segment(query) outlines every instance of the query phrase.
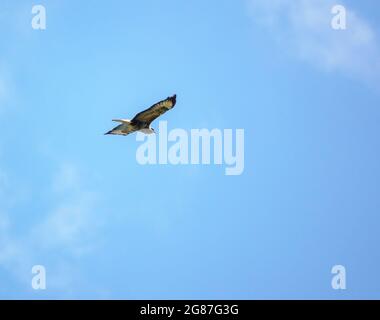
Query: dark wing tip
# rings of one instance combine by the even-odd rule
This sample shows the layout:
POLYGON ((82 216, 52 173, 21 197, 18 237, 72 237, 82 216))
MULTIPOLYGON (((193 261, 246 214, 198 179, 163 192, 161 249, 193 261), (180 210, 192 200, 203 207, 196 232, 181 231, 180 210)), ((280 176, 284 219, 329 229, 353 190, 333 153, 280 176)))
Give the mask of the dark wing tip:
POLYGON ((173 103, 173 107, 176 103, 176 99, 177 95, 175 93, 173 96, 169 98, 172 102, 173 103))

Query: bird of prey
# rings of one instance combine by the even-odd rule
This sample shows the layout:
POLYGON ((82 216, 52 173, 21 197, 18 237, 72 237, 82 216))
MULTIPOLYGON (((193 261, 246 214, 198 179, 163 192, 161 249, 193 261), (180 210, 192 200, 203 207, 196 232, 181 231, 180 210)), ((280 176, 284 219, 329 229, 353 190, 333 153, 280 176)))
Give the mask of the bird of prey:
POLYGON ((153 105, 149 108, 137 114, 132 120, 126 119, 114 119, 111 121, 122 123, 106 133, 106 135, 110 134, 117 135, 127 135, 133 132, 137 131, 141 131, 146 134, 150 134, 155 133, 154 129, 151 127, 151 123, 162 114, 171 109, 175 106, 176 102, 176 94, 163 100, 153 105))

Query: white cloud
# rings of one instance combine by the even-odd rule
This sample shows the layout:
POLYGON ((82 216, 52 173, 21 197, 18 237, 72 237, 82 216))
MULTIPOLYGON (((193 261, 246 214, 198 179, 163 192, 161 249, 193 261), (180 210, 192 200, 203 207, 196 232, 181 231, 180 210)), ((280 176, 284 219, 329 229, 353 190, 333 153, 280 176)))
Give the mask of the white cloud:
POLYGON ((44 216, 21 235, 16 233, 12 224, 18 222, 11 220, 6 207, 7 194, 16 191, 17 187, 10 184, 5 174, 0 174, 0 267, 6 269, 21 282, 28 285, 31 279, 31 267, 35 264, 45 264, 44 259, 49 258, 49 273, 52 277, 53 282, 50 282, 50 288, 73 290, 69 286, 77 274, 62 274, 63 270, 75 270, 69 263, 71 259, 80 256, 96 249, 97 241, 97 231, 100 224, 95 208, 96 200, 96 194, 82 187, 82 179, 78 169, 73 165, 64 163, 60 166, 52 180, 50 197, 55 200, 55 204, 44 216), (51 259, 55 252, 60 252, 59 257, 51 259), (61 265, 67 266, 62 270, 61 265))
POLYGON ((53 187, 54 191, 58 192, 58 193, 80 188, 81 181, 80 180, 80 174, 77 167, 69 163, 62 163, 58 171, 53 180, 53 187))
POLYGON ((4 61, 0 60, 0 112, 4 110, 9 103, 10 99, 14 97, 13 92, 13 88, 11 85, 11 77, 10 75, 8 66, 4 61))
POLYGON ((345 7, 347 12, 347 30, 334 30, 331 26, 331 21, 334 16, 331 12, 332 7, 338 3, 334 0, 275 0, 271 1, 263 0, 249 0, 250 11, 254 20, 266 29, 268 35, 275 37, 279 45, 285 50, 301 59, 319 67, 326 71, 338 71, 350 76, 374 83, 380 78, 380 50, 378 44, 378 36, 369 23, 346 5, 340 1, 345 7))
POLYGON ((57 204, 40 224, 36 226, 33 232, 34 236, 43 247, 47 248, 62 247, 71 254, 80 255, 87 252, 93 248, 93 242, 91 238, 93 231, 97 229, 101 223, 100 219, 95 213, 95 207, 97 195, 83 187, 82 178, 78 168, 74 165, 70 163, 62 163, 54 177, 52 183, 52 190, 54 194, 59 200, 57 204))

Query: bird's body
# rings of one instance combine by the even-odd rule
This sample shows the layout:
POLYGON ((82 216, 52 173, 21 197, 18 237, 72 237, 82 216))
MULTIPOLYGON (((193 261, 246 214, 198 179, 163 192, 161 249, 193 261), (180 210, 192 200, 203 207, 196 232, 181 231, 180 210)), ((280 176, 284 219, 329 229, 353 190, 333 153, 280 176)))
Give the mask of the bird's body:
POLYGON ((151 127, 151 123, 162 114, 171 109, 175 106, 176 102, 176 95, 172 96, 155 104, 149 108, 137 114, 132 120, 126 119, 114 119, 113 121, 122 123, 105 134, 122 135, 127 135, 133 132, 138 131, 148 134, 154 133, 154 129, 151 127))

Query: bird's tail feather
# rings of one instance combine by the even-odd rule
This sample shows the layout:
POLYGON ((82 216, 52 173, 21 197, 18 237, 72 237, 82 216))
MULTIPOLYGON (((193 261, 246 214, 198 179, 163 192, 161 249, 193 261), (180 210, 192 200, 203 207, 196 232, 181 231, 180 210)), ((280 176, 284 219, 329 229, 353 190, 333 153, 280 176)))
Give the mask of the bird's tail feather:
POLYGON ((112 119, 112 121, 117 122, 124 123, 128 123, 129 125, 130 121, 129 119, 112 119))

